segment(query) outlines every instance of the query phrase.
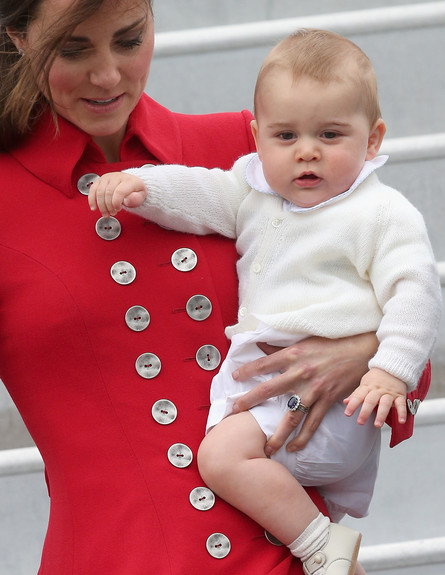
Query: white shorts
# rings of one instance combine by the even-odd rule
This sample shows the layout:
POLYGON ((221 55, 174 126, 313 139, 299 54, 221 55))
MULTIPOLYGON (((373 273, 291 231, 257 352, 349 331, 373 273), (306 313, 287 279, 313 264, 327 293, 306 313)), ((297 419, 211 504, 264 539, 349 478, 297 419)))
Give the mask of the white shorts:
MULTIPOLYGON (((334 520, 338 520, 346 513, 354 517, 362 517, 367 514, 374 488, 377 473, 380 450, 380 430, 374 427, 374 418, 370 417, 366 425, 358 425, 356 419, 358 412, 351 417, 344 416, 344 403, 338 402, 328 411, 319 427, 305 448, 298 452, 288 453, 283 446, 272 458, 283 464, 295 477, 301 485, 318 487, 334 520)), ((269 379, 277 374, 256 377, 246 382, 235 382, 231 375, 233 371, 246 363, 264 355, 255 343, 263 340, 275 345, 286 346, 296 342, 300 338, 293 336, 289 341, 289 334, 282 335, 271 328, 263 326, 254 333, 237 334, 232 339, 230 350, 218 373, 213 380, 211 390, 211 405, 207 425, 207 431, 232 412, 232 406, 236 399, 262 381, 269 379)), ((267 438, 271 437, 287 410, 288 394, 268 400, 250 410, 267 438)), ((298 427, 289 439, 298 433, 298 427)))

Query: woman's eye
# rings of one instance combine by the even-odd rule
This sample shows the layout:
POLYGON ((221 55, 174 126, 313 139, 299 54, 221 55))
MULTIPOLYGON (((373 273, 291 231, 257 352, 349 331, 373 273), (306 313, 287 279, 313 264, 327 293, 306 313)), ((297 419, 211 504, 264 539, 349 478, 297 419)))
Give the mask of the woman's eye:
POLYGON ((136 37, 137 38, 133 38, 126 40, 121 40, 119 44, 121 47, 125 49, 130 50, 137 47, 141 45, 143 41, 142 34, 141 34, 136 37))
POLYGON ((70 59, 74 59, 81 56, 81 55, 85 53, 85 49, 78 47, 63 47, 60 52, 60 56, 63 58, 70 59))

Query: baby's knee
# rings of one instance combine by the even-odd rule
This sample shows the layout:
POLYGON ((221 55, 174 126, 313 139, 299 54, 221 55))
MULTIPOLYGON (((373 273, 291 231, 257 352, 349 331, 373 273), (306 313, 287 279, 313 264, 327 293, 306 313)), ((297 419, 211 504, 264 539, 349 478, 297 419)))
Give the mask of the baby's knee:
POLYGON ((199 448, 197 456, 198 468, 201 476, 205 483, 211 488, 221 480, 226 474, 231 464, 229 454, 230 452, 226 446, 219 445, 219 442, 210 435, 207 435, 202 442, 199 448))

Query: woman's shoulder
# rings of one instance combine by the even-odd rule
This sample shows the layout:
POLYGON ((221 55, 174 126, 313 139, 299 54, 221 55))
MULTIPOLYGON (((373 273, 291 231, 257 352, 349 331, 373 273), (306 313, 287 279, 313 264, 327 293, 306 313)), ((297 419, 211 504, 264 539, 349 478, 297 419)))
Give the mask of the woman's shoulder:
POLYGON ((223 112, 211 114, 184 114, 170 111, 161 105, 145 95, 140 101, 145 110, 145 116, 165 126, 169 126, 170 137, 174 135, 180 140, 183 158, 181 163, 188 165, 201 165, 208 168, 217 167, 224 169, 229 169, 237 158, 254 151, 255 147, 250 128, 252 114, 246 110, 239 112, 223 112))

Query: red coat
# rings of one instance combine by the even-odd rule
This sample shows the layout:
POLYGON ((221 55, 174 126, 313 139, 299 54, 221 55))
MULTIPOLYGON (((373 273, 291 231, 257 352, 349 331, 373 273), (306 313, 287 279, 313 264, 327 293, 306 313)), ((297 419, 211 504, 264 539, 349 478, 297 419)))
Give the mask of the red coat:
MULTIPOLYGON (((219 499, 210 511, 195 510, 188 498, 193 488, 202 485, 194 458, 188 467, 175 468, 166 454, 172 444, 185 443, 195 455, 205 428, 212 372, 199 367, 194 357, 202 345, 214 345, 224 355, 228 347, 222 328, 236 319, 237 298, 234 243, 219 237, 196 237, 168 231, 125 212, 117 215, 122 227, 121 235, 110 242, 99 237, 94 228, 99 215, 89 211, 86 197, 76 189, 80 176, 152 163, 180 163, 229 168, 237 157, 253 149, 248 113, 191 117, 171 113, 144 96, 133 114, 121 150, 121 163, 109 165, 88 137, 61 119, 58 138, 48 117, 42 121, 29 139, 18 149, 1 156, 0 245, 0 378, 4 381, 44 459, 50 486, 51 510, 40 575, 212 575, 223 574, 282 575, 302 573, 299 561, 292 560, 287 548, 273 546, 265 540, 263 529, 219 499), (186 301, 195 294, 205 294, 213 304, 212 314, 203 321, 195 321, 186 313, 186 301), (134 305, 144 306, 150 314, 150 325, 143 331, 132 331, 125 322, 126 311, 134 305), (223 533, 231 542, 231 552, 223 559, 215 559, 206 550, 206 539, 215 532, 223 533), (154 353, 162 362, 158 376, 146 379, 135 370, 136 359, 143 353, 154 353), (177 419, 169 425, 159 424, 152 415, 152 406, 160 399, 169 399, 177 408, 177 419), (177 248, 191 248, 197 255, 197 266, 188 273, 176 270, 170 259, 177 248), (114 280, 109 270, 118 261, 130 262, 137 272, 134 281, 123 286, 114 280)), ((118 270, 117 278, 128 277, 128 270, 118 270)), ((317 503, 323 507, 317 492, 311 491, 317 503)), ((144 366, 151 362, 146 357, 140 362, 144 366)))

